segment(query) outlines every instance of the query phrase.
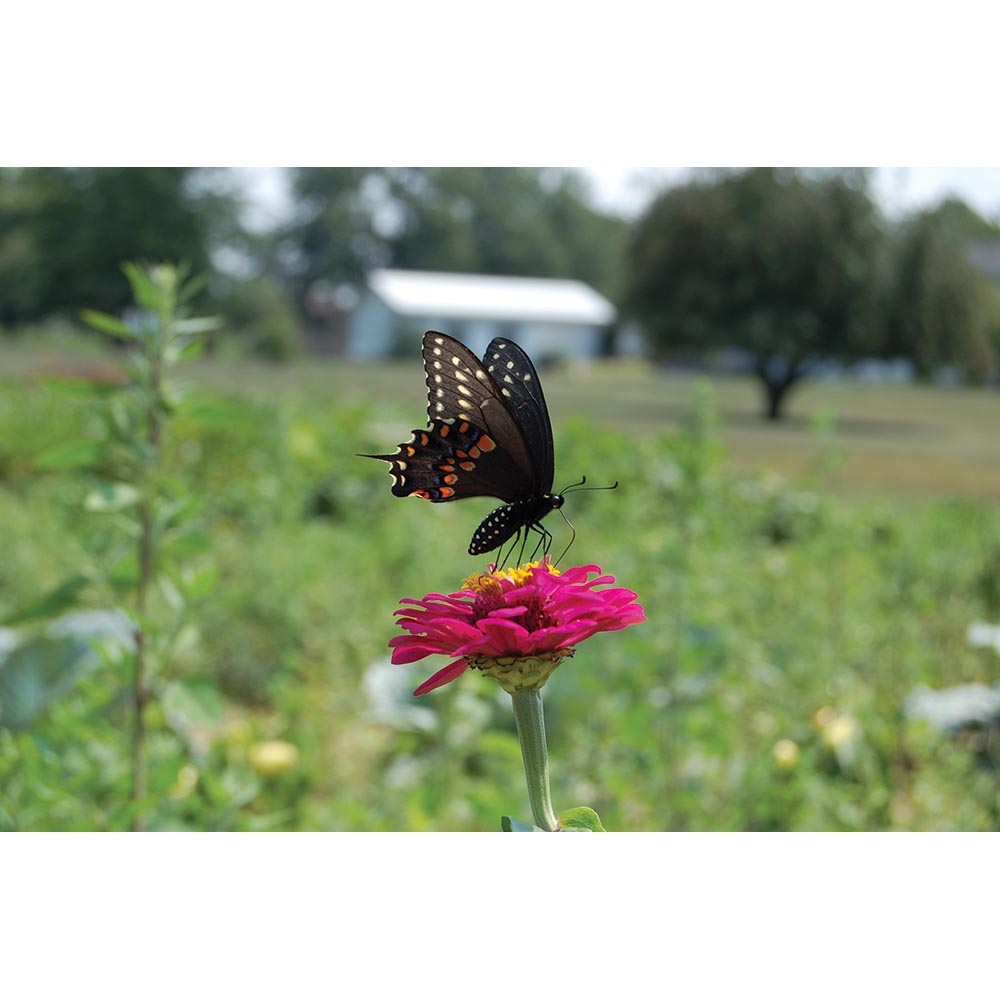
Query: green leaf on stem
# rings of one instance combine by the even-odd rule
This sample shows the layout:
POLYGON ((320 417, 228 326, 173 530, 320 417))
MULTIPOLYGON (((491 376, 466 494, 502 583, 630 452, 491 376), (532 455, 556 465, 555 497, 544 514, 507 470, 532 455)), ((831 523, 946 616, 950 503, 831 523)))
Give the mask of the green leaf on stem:
POLYGON ((108 512, 121 510, 134 505, 141 499, 141 491, 136 487, 126 483, 104 483, 85 497, 84 506, 86 510, 94 512, 108 512))
POLYGON ((603 826, 597 813, 590 807, 574 807, 563 812, 558 819, 558 826, 560 831, 569 832, 607 832, 603 826))
POLYGON ((128 327, 125 323, 116 317, 96 310, 88 309, 82 309, 81 318, 86 324, 99 331, 122 339, 131 340, 139 339, 136 332, 128 327))
POLYGON ((0 622, 4 626, 20 625, 32 621, 54 617, 77 603, 77 599, 83 589, 91 583, 90 577, 77 575, 62 582, 55 588, 34 602, 14 612, 0 622))
POLYGON ((521 821, 509 816, 503 816, 501 820, 501 828, 503 832, 544 832, 538 827, 521 821))
POLYGON ((172 329, 175 334, 188 336, 198 335, 219 329, 224 325, 221 317, 198 317, 178 320, 173 323, 172 329))
POLYGON ((146 270, 131 262, 126 262, 122 267, 130 283, 136 302, 142 307, 155 311, 161 303, 161 297, 156 285, 146 270))
POLYGON ((52 637, 41 634, 7 651, 1 647, 7 643, 0 642, 0 728, 23 729, 53 701, 69 692, 82 671, 98 662, 96 654, 88 642, 71 636, 52 637))
POLYGON ((188 679, 190 680, 168 682, 164 688, 162 698, 163 707, 172 728, 183 730, 190 726, 194 726, 213 729, 221 725, 223 717, 223 700, 213 681, 205 679, 188 679))
POLYGON ((48 449, 38 456, 35 463, 36 469, 48 471, 62 471, 94 467, 103 458, 104 446, 103 442, 79 440, 48 449))

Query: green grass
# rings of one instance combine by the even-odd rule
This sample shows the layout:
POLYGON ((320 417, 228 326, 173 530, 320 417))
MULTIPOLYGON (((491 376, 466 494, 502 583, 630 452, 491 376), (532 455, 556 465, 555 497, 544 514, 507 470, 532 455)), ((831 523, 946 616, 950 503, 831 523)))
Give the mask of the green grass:
MULTIPOLYGON (((902 706, 914 687, 997 682, 997 653, 967 646, 965 631, 972 620, 1000 621, 1000 467, 997 438, 1000 392, 839 384, 805 385, 791 400, 789 422, 775 427, 759 419, 756 385, 744 379, 696 380, 617 363, 543 372, 557 437, 557 479, 622 480, 619 492, 576 495, 566 507, 579 532, 570 560, 599 563, 640 594, 649 622, 587 642, 545 689, 555 809, 593 805, 609 829, 995 829, 1000 821, 996 750, 971 733, 952 737, 906 717, 902 706)), ((196 404, 173 423, 167 451, 171 473, 197 501, 217 581, 190 610, 181 655, 160 667, 164 679, 221 697, 222 714, 178 719, 176 697, 155 707, 151 721, 151 826, 161 829, 498 829, 501 813, 527 818, 527 804, 509 700, 486 680, 470 675, 414 704, 404 693, 443 663, 385 668, 398 598, 453 588, 478 564, 464 550, 490 500, 434 505, 392 498, 385 469, 353 453, 393 446, 423 421, 424 401, 418 362, 369 367, 311 360, 279 368, 210 360, 188 370, 196 404), (297 750, 285 771, 266 773, 254 745, 281 739, 297 750), (378 679, 398 679, 403 695, 372 693, 378 679)), ((106 377, 107 358, 49 355, 6 345, 0 359, 0 619, 109 554, 110 521, 80 508, 96 475, 59 473, 41 457, 90 427, 106 396, 74 392, 37 379, 39 371, 106 377)), ((127 828, 127 718, 120 666, 109 662, 87 674, 25 729, 0 731, 0 829, 127 828)), ((104 595, 88 591, 84 603, 101 607, 104 595)))
MULTIPOLYGON (((639 361, 616 361, 559 367, 544 374, 546 393, 556 423, 578 417, 634 435, 650 436, 679 425, 700 382, 713 387, 729 468, 746 471, 775 471, 792 478, 814 475, 835 459, 838 467, 833 489, 849 494, 919 499, 958 496, 997 500, 1000 494, 1000 392, 994 389, 844 382, 805 382, 790 394, 786 419, 776 424, 761 418, 760 383, 749 377, 706 377, 659 371, 639 361)), ((259 400, 308 398, 333 407, 380 402, 384 407, 389 438, 401 419, 407 430, 420 424, 425 411, 425 392, 418 360, 362 364, 325 358, 310 358, 279 366, 256 362, 206 359, 191 367, 185 375, 198 385, 259 400)), ((0 344, 0 377, 29 379, 47 375, 108 377, 108 361, 89 350, 86 356, 68 361, 66 341, 58 340, 44 350, 0 344)), ((571 480, 578 470, 560 469, 571 480)))
MULTIPOLYGON (((551 412, 557 421, 578 417, 634 435, 650 436, 677 426, 690 407, 697 384, 707 382, 714 390, 729 466, 739 470, 772 470, 794 478, 812 474, 828 460, 832 443, 842 455, 836 487, 848 492, 918 498, 960 496, 1000 500, 1000 392, 974 388, 806 382, 790 396, 786 420, 776 424, 761 418, 760 384, 748 377, 701 377, 659 372, 639 362, 609 362, 565 367, 543 375, 551 412), (817 425, 832 424, 832 433, 817 433, 817 425)), ((312 360, 282 368, 204 363, 191 373, 200 384, 265 397, 276 393, 349 403, 372 400, 391 401, 390 412, 408 426, 420 424, 425 410, 424 386, 418 363, 354 364, 328 360, 312 360)), ((563 469, 571 479, 578 471, 563 469)))

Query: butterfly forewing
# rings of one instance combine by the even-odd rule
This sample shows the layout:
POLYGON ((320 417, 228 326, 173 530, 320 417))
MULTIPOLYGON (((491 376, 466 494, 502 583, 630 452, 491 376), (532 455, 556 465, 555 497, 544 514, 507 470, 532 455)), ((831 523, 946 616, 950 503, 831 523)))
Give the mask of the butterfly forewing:
POLYGON ((528 355, 515 343, 505 338, 495 338, 490 344, 484 356, 484 364, 514 415, 524 435, 533 466, 532 470, 534 482, 533 496, 551 492, 554 470, 554 452, 550 419, 538 375, 528 355))
POLYGON ((458 341, 444 334, 429 330, 424 336, 422 349, 428 393, 428 428, 414 431, 410 441, 402 443, 393 455, 369 455, 392 464, 393 493, 398 496, 416 495, 436 502, 475 496, 492 496, 512 503, 538 494, 537 465, 512 403, 476 356, 458 341))
POLYGON ((517 471, 512 476, 506 463, 496 463, 497 455, 491 455, 478 469, 479 477, 488 480, 496 489, 488 494, 507 500, 519 499, 535 492, 535 472, 529 444, 519 424, 517 415, 482 362, 460 342, 442 333, 428 331, 423 338, 423 355, 428 393, 428 417, 431 422, 449 419, 468 422, 485 433, 498 447, 498 452, 509 457, 517 471))

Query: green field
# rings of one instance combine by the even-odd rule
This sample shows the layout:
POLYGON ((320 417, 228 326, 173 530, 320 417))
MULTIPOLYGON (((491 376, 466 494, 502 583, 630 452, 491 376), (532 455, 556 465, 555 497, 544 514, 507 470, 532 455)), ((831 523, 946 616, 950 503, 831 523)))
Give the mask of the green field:
MULTIPOLYGON (((994 390, 830 383, 802 385, 780 426, 761 421, 757 386, 741 378, 699 379, 617 362, 543 372, 556 435, 558 487, 585 474, 594 484, 621 480, 620 491, 573 496, 566 509, 579 532, 568 562, 597 562, 640 595, 648 623, 589 640, 545 688, 555 804, 594 806, 609 829, 996 829, 1000 817, 995 745, 974 733, 944 733, 905 715, 905 700, 917 687, 996 682, 1000 658, 965 641, 971 621, 1000 621, 1000 394, 994 390)), ((196 500, 205 543, 191 559, 192 574, 210 565, 213 579, 177 623, 166 592, 150 612, 168 627, 186 630, 180 654, 159 666, 162 696, 151 710, 149 824, 158 829, 497 829, 501 813, 528 814, 510 701, 485 679, 471 675, 414 703, 406 693, 443 663, 385 667, 398 599, 454 589, 479 565, 464 550, 489 501, 436 505, 394 499, 384 467, 353 456, 360 451, 390 450, 424 419, 423 383, 418 361, 355 367, 324 359, 273 367, 216 359, 187 369, 193 405, 170 426, 168 471, 196 500)), ((99 426, 95 414, 114 394, 79 391, 71 382, 108 380, 113 359, 7 345, 0 357, 0 621, 87 566, 106 566, 116 553, 113 520, 83 508, 101 470, 66 472, 50 461, 62 443, 99 426)), ((25 726, 0 728, 0 827, 12 829, 115 829, 127 827, 128 727, 122 666, 111 660, 93 666, 25 726)), ((79 596, 84 608, 107 608, 107 595, 94 586, 79 596)), ((553 518, 559 548, 569 531, 553 518)))

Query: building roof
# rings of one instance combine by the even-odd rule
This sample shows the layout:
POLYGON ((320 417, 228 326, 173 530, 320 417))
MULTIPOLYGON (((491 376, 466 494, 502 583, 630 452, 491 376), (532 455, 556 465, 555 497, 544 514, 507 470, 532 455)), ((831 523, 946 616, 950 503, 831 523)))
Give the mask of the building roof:
POLYGON ((614 322, 617 313, 610 302, 586 284, 575 280, 513 277, 386 269, 376 269, 369 274, 369 286, 395 313, 408 316, 477 319, 524 320, 592 325, 606 325, 614 322))

